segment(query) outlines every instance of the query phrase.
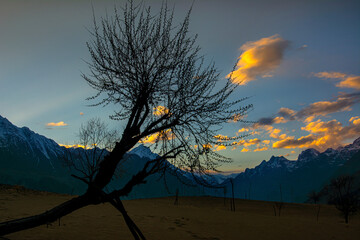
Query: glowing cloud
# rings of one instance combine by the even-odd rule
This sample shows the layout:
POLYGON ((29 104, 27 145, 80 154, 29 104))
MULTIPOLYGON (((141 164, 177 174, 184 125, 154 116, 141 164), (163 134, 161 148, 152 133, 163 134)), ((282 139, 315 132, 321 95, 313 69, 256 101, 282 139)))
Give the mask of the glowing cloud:
POLYGON ((62 146, 66 148, 78 148, 89 149, 89 147, 85 147, 84 145, 77 144, 69 145, 63 144, 59 144, 59 146, 62 146))
POLYGON ((289 46, 289 41, 283 39, 277 35, 275 35, 270 37, 261 39, 257 41, 251 42, 247 42, 239 48, 244 52, 240 56, 237 65, 237 69, 226 76, 231 78, 232 82, 241 85, 245 85, 249 82, 255 80, 258 76, 267 77, 271 76, 270 72, 277 68, 280 64, 282 60, 284 52, 289 46))
POLYGON ((263 148, 258 148, 253 151, 256 152, 264 151, 268 150, 268 147, 261 147, 263 148))
POLYGON ((315 139, 316 138, 312 135, 307 135, 309 136, 300 137, 299 139, 295 139, 295 137, 288 137, 282 140, 275 142, 272 147, 275 148, 302 148, 311 146, 311 144, 315 139))
POLYGON ((163 131, 158 132, 146 137, 140 141, 141 143, 146 144, 146 143, 150 144, 155 143, 159 141, 164 141, 174 139, 175 137, 171 130, 172 129, 168 129, 163 131))
POLYGON ((154 108, 153 114, 156 116, 162 116, 168 114, 169 114, 169 109, 163 106, 156 106, 158 107, 154 108))
POLYGON ((359 90, 360 90, 360 76, 348 75, 343 73, 337 72, 318 72, 320 73, 315 73, 314 75, 319 78, 336 79, 340 79, 341 81, 335 86, 342 88, 353 88, 359 90))
POLYGON ((221 142, 222 141, 227 141, 231 139, 230 137, 220 134, 219 134, 215 136, 214 137, 214 138, 221 142))
POLYGON ((62 121, 56 123, 55 122, 51 122, 46 124, 47 127, 57 127, 61 126, 65 126, 69 125, 67 124, 62 121))
POLYGON ((343 126, 341 123, 334 119, 326 122, 319 120, 313 122, 309 122, 306 126, 301 128, 301 129, 306 131, 310 133, 309 135, 301 137, 297 139, 291 136, 281 140, 273 143, 273 148, 315 148, 322 151, 326 150, 328 148, 335 148, 339 146, 344 144, 346 140, 355 138, 359 137, 360 129, 360 116, 356 116, 350 118, 348 126, 343 126))
POLYGON ((278 115, 286 119, 293 120, 294 120, 294 116, 296 112, 294 110, 287 108, 283 108, 283 107, 278 111, 278 115))
POLYGON ((337 100, 333 101, 321 101, 313 103, 297 112, 296 115, 297 118, 306 118, 310 116, 325 116, 332 113, 345 111, 349 111, 351 110, 351 106, 358 102, 360 100, 359 96, 347 96, 343 95, 345 96, 340 96, 337 100))
POLYGON ((251 139, 241 140, 237 142, 235 141, 231 144, 233 145, 243 146, 247 147, 253 145, 259 144, 261 141, 260 139, 256 138, 255 139, 251 139))
POLYGON ((270 127, 271 125, 281 123, 285 123, 289 121, 300 120, 306 123, 312 122, 316 117, 321 116, 326 116, 333 113, 346 111, 350 111, 352 106, 360 102, 360 93, 355 93, 351 94, 343 94, 338 96, 336 100, 332 101, 321 101, 313 103, 303 108, 297 112, 291 109, 287 108, 280 108, 277 114, 277 117, 269 117, 261 118, 252 126, 254 129, 263 128, 269 131, 266 127, 270 127))
POLYGON ((222 145, 215 145, 214 148, 215 146, 215 151, 217 151, 226 150, 226 146, 222 145))
POLYGON ((248 128, 242 128, 238 130, 239 133, 246 132, 250 131, 249 130, 248 128))

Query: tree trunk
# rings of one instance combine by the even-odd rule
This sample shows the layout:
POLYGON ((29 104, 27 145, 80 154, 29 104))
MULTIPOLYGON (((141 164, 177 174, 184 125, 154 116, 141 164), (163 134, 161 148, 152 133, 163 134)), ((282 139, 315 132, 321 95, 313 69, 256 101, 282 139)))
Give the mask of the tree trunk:
POLYGON ((73 212, 74 211, 91 204, 93 204, 87 195, 83 195, 72 199, 57 206, 52 209, 41 214, 19 219, 13 220, 6 222, 0 223, 0 236, 35 227, 45 224, 53 222, 62 217, 73 212))
POLYGON ((65 202, 57 206, 52 209, 41 214, 0 223, 0 236, 36 227, 45 224, 53 222, 62 217, 90 204, 98 204, 102 202, 101 191, 111 180, 117 165, 124 155, 136 142, 133 144, 134 141, 128 141, 128 144, 121 145, 123 141, 121 143, 117 143, 115 149, 110 154, 105 157, 103 162, 101 163, 99 171, 93 183, 89 186, 87 191, 85 194, 65 202))

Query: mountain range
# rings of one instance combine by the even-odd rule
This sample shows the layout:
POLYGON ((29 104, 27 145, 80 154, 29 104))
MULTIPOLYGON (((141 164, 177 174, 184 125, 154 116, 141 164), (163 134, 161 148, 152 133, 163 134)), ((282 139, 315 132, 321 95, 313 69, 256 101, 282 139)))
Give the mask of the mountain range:
POLYGON ((306 149, 299 155, 297 161, 292 161, 280 156, 281 157, 272 156, 269 161, 263 161, 257 166, 251 169, 247 169, 242 173, 238 174, 234 179, 234 183, 236 187, 237 191, 234 196, 238 197, 259 200, 294 202, 302 202, 306 201, 308 193, 313 190, 318 191, 333 178, 339 175, 344 174, 352 175, 360 172, 360 137, 352 143, 346 146, 335 149, 330 148, 323 152, 320 152, 314 149, 306 149), (348 171, 344 172, 345 168, 348 171))
MULTIPOLYGON (((351 144, 335 149, 330 148, 323 152, 312 149, 306 149, 298 157, 297 161, 289 160, 284 157, 273 156, 267 161, 262 161, 256 168, 247 169, 241 173, 227 176, 220 174, 215 174, 205 177, 206 181, 221 188, 209 188, 197 185, 194 179, 200 177, 178 170, 181 174, 177 176, 167 173, 163 176, 161 172, 149 177, 147 183, 135 187, 128 198, 140 198, 159 197, 173 195, 178 190, 180 195, 209 195, 221 197, 225 194, 230 198, 231 180, 234 186, 235 197, 248 199, 293 202, 304 202, 309 192, 313 190, 318 191, 334 177, 342 174, 355 175, 360 173, 360 137, 351 144)), ((72 151, 76 149, 67 149, 54 141, 36 133, 26 127, 18 128, 5 118, 0 116, 0 184, 15 184, 34 189, 72 194, 80 194, 84 192, 86 187, 82 182, 70 176, 72 172, 64 164, 62 160, 65 150, 72 151)), ((158 156, 145 146, 140 145, 127 153, 117 175, 109 185, 108 190, 119 188, 141 168, 149 159, 153 159, 158 156)), ((169 163, 169 169, 176 168, 169 163)))

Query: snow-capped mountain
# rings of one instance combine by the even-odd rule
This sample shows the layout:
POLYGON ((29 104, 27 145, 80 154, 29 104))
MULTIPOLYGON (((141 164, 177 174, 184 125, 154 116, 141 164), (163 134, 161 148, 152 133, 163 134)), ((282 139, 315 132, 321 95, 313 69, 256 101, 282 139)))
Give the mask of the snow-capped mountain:
POLYGON ((12 155, 18 155, 19 158, 25 158, 29 160, 27 163, 30 164, 42 165, 46 163, 48 165, 52 168, 55 168, 54 164, 54 159, 58 157, 63 151, 63 148, 59 146, 56 142, 32 131, 26 127, 19 128, 14 125, 9 121, 1 116, 0 117, 0 151, 4 153, 13 151, 12 155))
POLYGON ((127 153, 130 154, 134 154, 141 158, 156 159, 159 155, 156 154, 151 151, 150 148, 147 147, 141 144, 141 145, 138 146, 132 149, 127 153))
POLYGON ((322 163, 332 165, 340 166, 342 165, 353 156, 356 152, 360 151, 360 137, 351 144, 335 149, 330 148, 325 151, 321 153, 315 149, 311 148, 305 150, 300 153, 296 161, 289 160, 282 156, 272 156, 268 162, 264 160, 256 167, 251 169, 247 168, 242 174, 250 176, 253 175, 261 175, 273 170, 278 170, 280 169, 284 172, 291 172, 297 169, 309 166, 309 165, 316 164, 316 161, 319 161, 318 163, 322 163), (326 158, 327 158, 327 162, 320 161, 326 158))
POLYGON ((286 201, 294 201, 301 202, 305 201, 308 193, 312 190, 319 190, 323 184, 330 180, 342 166, 346 165, 350 158, 353 162, 360 161, 360 159, 352 159, 360 150, 360 137, 352 143, 346 146, 335 149, 330 148, 322 153, 314 149, 306 149, 299 155, 296 161, 289 160, 284 157, 280 157, 272 156, 269 161, 262 161, 258 166, 246 170, 235 178, 235 182, 239 189, 243 189, 236 196, 243 197, 245 193, 248 198, 260 200, 270 200, 279 201, 280 185, 282 197, 286 201))
MULTIPOLYGON (((228 186, 230 177, 234 179, 235 196, 241 198, 279 201, 281 191, 283 201, 304 202, 309 191, 319 189, 337 173, 351 173, 355 171, 360 171, 360 137, 351 144, 334 149, 330 148, 321 153, 314 149, 306 149, 298 157, 296 161, 289 160, 284 157, 273 156, 267 161, 263 161, 257 166, 236 175, 210 174, 204 178, 209 183, 219 186, 228 186)), ((80 194, 86 188, 79 181, 70 177, 69 169, 65 168, 61 160, 65 148, 60 146, 54 141, 38 134, 26 127, 18 128, 5 118, 0 116, 0 183, 23 185, 30 188, 66 193, 73 193, 80 194)), ((178 173, 177 177, 167 172, 165 179, 161 173, 150 176, 147 184, 137 186, 130 197, 155 197, 173 195, 176 189, 180 190, 180 195, 205 195, 223 196, 223 192, 212 189, 208 189, 201 187, 192 187, 183 183, 188 183, 196 185, 198 176, 183 171, 168 163, 169 170, 178 173)), ((136 174, 146 161, 159 157, 147 147, 143 145, 139 145, 127 153, 126 161, 122 163, 121 178, 113 180, 112 188, 118 188, 129 178, 136 174)), ((230 194, 229 188, 226 193, 230 194)))
MULTIPOLYGON (((80 194, 87 188, 81 182, 71 177, 71 171, 64 165, 63 156, 66 148, 59 145, 54 141, 36 133, 25 127, 20 128, 14 125, 4 117, 0 116, 0 184, 15 184, 22 185, 29 188, 63 193, 80 194)), ((166 179, 167 187, 160 181, 162 173, 156 174, 150 177, 147 184, 137 186, 129 197, 134 198, 155 197, 166 196, 176 193, 174 188, 181 189, 183 195, 196 195, 200 194, 200 190, 192 187, 184 187, 181 181, 184 182, 194 183, 189 181, 190 177, 179 170, 179 175, 182 180, 170 174, 166 174, 166 179)), ((154 153, 147 147, 143 145, 139 145, 127 153, 125 159, 119 167, 119 174, 121 178, 115 177, 109 188, 118 188, 124 184, 130 178, 140 170, 146 161, 156 158, 158 155, 154 153)), ((76 148, 70 148, 68 151, 87 151, 93 151, 76 148)), ((170 169, 174 171, 176 167, 168 163, 170 169)))
POLYGON ((320 152, 312 148, 306 150, 301 152, 298 157, 298 161, 304 163, 310 161, 315 158, 320 154, 320 152))

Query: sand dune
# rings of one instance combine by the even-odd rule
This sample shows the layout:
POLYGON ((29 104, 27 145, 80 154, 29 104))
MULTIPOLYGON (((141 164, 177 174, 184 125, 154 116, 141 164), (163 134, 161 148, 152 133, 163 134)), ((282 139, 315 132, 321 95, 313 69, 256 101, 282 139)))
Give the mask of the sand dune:
MULTIPOLYGON (((322 205, 319 221, 316 221, 316 215, 315 206, 307 204, 286 204, 280 216, 274 216, 273 203, 269 202, 242 200, 236 200, 236 212, 230 212, 230 202, 227 198, 224 206, 224 199, 209 197, 179 197, 179 205, 174 205, 174 198, 145 199, 124 201, 125 206, 129 214, 140 228, 148 239, 202 239, 207 240, 230 239, 298 239, 335 240, 360 239, 360 215, 352 217, 348 225, 344 223, 337 210, 333 206, 322 205)), ((60 239, 133 239, 121 215, 109 204, 89 206, 64 217, 58 222, 5 236, 8 239, 14 240, 19 239, 60 239)), ((39 213, 47 210, 71 198, 72 196, 26 190, 19 187, 10 189, 2 187, 0 191, 0 222, 39 213)))

